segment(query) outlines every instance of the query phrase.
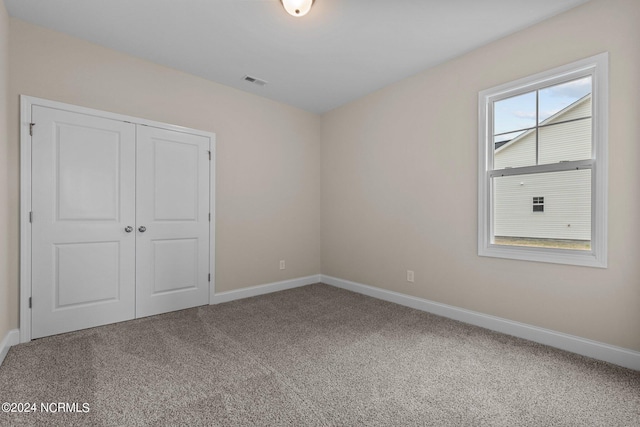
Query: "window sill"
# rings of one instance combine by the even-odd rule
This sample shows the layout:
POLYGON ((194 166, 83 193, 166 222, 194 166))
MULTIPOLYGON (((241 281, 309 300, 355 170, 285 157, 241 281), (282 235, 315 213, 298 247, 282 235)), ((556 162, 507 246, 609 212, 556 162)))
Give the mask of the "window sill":
POLYGON ((582 266, 600 268, 607 268, 607 264, 606 259, 601 259, 592 251, 573 250, 526 247, 517 247, 491 244, 484 247, 480 247, 478 251, 479 256, 502 258, 529 261, 582 266))

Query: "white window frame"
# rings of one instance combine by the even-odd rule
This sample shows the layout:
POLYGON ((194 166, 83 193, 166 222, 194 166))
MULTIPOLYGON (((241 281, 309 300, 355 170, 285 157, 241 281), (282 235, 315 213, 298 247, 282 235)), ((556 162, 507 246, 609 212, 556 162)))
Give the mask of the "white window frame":
POLYGON ((607 267, 607 196, 608 156, 607 150, 608 140, 608 53, 605 52, 576 62, 485 90, 479 92, 479 153, 478 182, 478 255, 483 256, 604 268, 607 267), (592 76, 592 159, 551 164, 503 169, 497 172, 493 170, 493 102, 586 76, 592 76), (591 251, 500 245, 492 243, 493 235, 493 211, 491 178, 495 176, 505 176, 529 173, 556 172, 577 169, 590 168, 592 183, 591 224, 591 251))

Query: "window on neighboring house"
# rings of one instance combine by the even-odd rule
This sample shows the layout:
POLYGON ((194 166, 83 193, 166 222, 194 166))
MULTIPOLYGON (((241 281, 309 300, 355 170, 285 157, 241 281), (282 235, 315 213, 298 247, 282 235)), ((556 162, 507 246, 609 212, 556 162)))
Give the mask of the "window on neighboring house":
POLYGON ((544 197, 533 197, 533 212, 544 212, 544 197))
POLYGON ((604 53, 572 64, 480 92, 479 97, 479 163, 479 255, 591 266, 606 267, 607 149, 608 55, 604 53), (550 204, 545 212, 545 197, 550 204))

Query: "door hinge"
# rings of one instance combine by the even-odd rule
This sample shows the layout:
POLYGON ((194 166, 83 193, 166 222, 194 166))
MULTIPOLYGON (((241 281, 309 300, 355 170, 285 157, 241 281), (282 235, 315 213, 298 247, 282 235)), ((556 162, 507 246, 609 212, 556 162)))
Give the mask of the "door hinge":
POLYGON ((208 217, 209 222, 211 222, 211 212, 210 214, 209 212, 208 217))
POLYGON ((31 210, 29 213, 29 222, 32 223, 33 221, 33 213, 31 210))
POLYGON ((35 125, 35 123, 29 123, 29 132, 30 136, 33 136, 33 128, 35 125))
POLYGON ((209 160, 211 161, 212 157, 212 155, 211 151, 208 151, 209 160))
POLYGON ((208 281, 211 282, 211 275, 209 272, 208 277, 208 281))
POLYGON ((32 308, 32 297, 29 297, 29 308, 32 308))

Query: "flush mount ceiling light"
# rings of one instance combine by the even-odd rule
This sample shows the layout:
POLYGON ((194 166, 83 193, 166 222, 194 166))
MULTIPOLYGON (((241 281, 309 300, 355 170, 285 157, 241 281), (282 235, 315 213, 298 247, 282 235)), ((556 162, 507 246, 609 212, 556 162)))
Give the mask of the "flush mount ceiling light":
POLYGON ((280 0, 285 10, 291 15, 296 17, 300 17, 306 15, 310 10, 315 1, 316 0, 280 0))

